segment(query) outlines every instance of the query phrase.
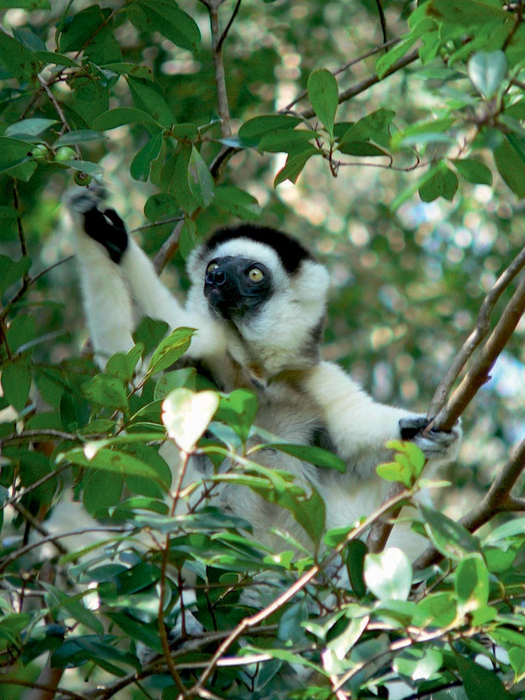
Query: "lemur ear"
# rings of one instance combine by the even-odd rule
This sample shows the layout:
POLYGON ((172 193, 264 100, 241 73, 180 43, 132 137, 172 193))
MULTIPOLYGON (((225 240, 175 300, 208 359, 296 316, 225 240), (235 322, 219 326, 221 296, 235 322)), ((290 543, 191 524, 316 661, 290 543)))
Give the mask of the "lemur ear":
POLYGON ((299 299, 309 302, 314 301, 322 303, 326 301, 330 283, 330 279, 328 271, 322 264, 313 260, 304 260, 301 264, 298 272, 292 282, 292 286, 296 292, 299 299))

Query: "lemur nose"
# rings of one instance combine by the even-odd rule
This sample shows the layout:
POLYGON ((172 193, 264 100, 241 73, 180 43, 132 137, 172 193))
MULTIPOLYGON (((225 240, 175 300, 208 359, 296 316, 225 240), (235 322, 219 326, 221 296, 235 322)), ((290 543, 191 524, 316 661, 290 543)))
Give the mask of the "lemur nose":
POLYGON ((217 268, 212 270, 207 274, 206 278, 206 282, 214 286, 220 286, 224 284, 226 280, 225 272, 217 268))

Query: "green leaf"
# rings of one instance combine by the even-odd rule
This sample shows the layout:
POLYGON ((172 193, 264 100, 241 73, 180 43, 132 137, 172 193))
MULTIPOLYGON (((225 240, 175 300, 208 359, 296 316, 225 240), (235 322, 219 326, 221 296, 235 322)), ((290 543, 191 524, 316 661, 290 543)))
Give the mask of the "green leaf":
POLYGON ((425 528, 434 546, 443 554, 455 560, 460 560, 470 554, 480 552, 480 546, 478 540, 471 535, 464 527, 449 518, 443 514, 420 503, 418 507, 425 522, 425 528))
POLYGON ((128 76, 128 82, 133 98, 134 103, 137 108, 152 115, 156 122, 168 128, 176 121, 172 111, 165 99, 164 92, 158 84, 141 80, 128 76))
POLYGON ((285 165, 277 174, 274 180, 274 187, 276 187, 287 179, 294 183, 295 183, 307 162, 312 156, 318 153, 318 149, 311 145, 309 145, 306 149, 296 154, 289 154, 285 165))
POLYGON ((427 595, 418 603, 416 616, 414 618, 414 624, 422 627, 429 625, 437 627, 444 627, 452 623, 456 616, 456 606, 453 594, 450 592, 445 592, 427 595))
POLYGON ((84 48, 84 46, 95 34, 104 21, 104 17, 99 6, 95 4, 90 6, 78 13, 74 15, 70 22, 65 25, 60 35, 60 52, 67 53, 71 51, 78 51, 84 48))
POLYGON ((42 584, 47 591, 50 598, 49 605, 52 608, 57 607, 64 610, 72 617, 80 623, 100 636, 104 633, 104 628, 97 616, 85 607, 81 601, 68 596, 59 589, 48 583, 43 582, 42 584))
POLYGON ((482 163, 473 159, 452 159, 451 161, 462 176, 469 182, 476 184, 492 185, 492 173, 488 167, 482 163))
POLYGON ((192 145, 191 155, 189 160, 187 177, 190 190, 193 196, 201 207, 207 207, 212 202, 215 192, 215 185, 211 174, 205 162, 197 149, 192 145))
POLYGON ((335 117, 338 105, 338 87, 336 79, 330 71, 322 69, 314 71, 310 74, 308 81, 308 96, 316 115, 329 133, 333 138, 333 133, 335 117))
POLYGON ((509 651, 509 660, 514 671, 515 675, 514 683, 520 682, 525 676, 525 649, 519 648, 514 648, 509 651))
POLYGON ((429 178, 424 181, 419 187, 419 193, 422 201, 427 202, 433 201, 439 197, 452 201, 457 190, 458 184, 457 176, 448 168, 442 164, 440 164, 431 169, 429 178))
POLYGON ((106 374, 98 374, 91 380, 82 384, 81 389, 84 396, 92 403, 97 406, 104 407, 108 407, 121 410, 126 411, 128 407, 128 403, 127 394, 124 382, 120 378, 106 374))
POLYGON ((80 130, 71 132, 67 132, 60 137, 54 144, 54 147, 68 146, 80 143, 85 143, 107 138, 104 135, 97 131, 89 130, 85 130, 80 130))
POLYGON ((151 376, 167 368, 178 360, 187 350, 190 346, 192 335, 193 337, 194 329, 181 327, 176 329, 158 345, 152 356, 148 366, 147 375, 151 376))
POLYGON ((511 134, 505 136, 503 141, 494 151, 494 158, 498 171, 505 182, 518 198, 525 198, 525 157, 523 153, 525 150, 520 148, 519 141, 511 134))
POLYGON ((315 446, 297 445, 286 443, 270 443, 269 447, 276 449, 299 459, 323 468, 334 469, 342 473, 346 473, 347 464, 333 453, 324 449, 315 446))
POLYGON ((182 257, 185 261, 187 259, 197 244, 197 228, 195 223, 190 217, 185 217, 180 233, 179 242, 179 250, 182 257))
POLYGON ((0 255, 0 294, 2 294, 13 284, 19 280, 27 273, 31 266, 31 259, 26 256, 15 262, 5 255, 0 255))
POLYGON ((379 465, 375 468, 379 476, 388 481, 397 481, 403 483, 408 489, 412 486, 421 473, 425 463, 425 458, 423 452, 413 443, 394 440, 387 443, 387 447, 396 451, 394 458, 395 462, 379 465))
POLYGON ((29 11, 36 10, 47 10, 51 9, 49 0, 0 0, 0 8, 5 9, 16 8, 20 8, 25 9, 29 11))
POLYGON ((152 81, 154 80, 152 70, 146 66, 138 65, 134 63, 129 63, 120 62, 116 63, 109 63, 102 66, 105 70, 109 70, 119 75, 124 75, 139 78, 139 79, 152 81))
POLYGON ((163 132, 159 132, 149 140, 139 151, 135 156, 130 167, 130 173, 133 179, 140 181, 147 181, 149 177, 151 162, 159 155, 163 141, 163 132))
POLYGON ((27 118, 29 119, 24 119, 8 126, 4 133, 5 137, 13 137, 20 138, 37 136, 45 131, 58 122, 54 119, 38 118, 27 118))
POLYGON ((169 393, 175 389, 183 387, 187 388, 193 391, 196 385, 196 370, 192 366, 169 372, 165 372, 159 379, 155 387, 154 394, 155 401, 164 399, 169 393))
POLYGON ((427 680, 436 673, 440 669, 443 662, 443 656, 438 650, 414 648, 402 651, 401 654, 396 656, 393 662, 393 669, 398 673, 416 680, 427 680))
POLYGON ((34 60, 32 52, 20 43, 3 31, 0 34, 0 64, 4 66, 12 75, 20 80, 25 80, 38 71, 38 63, 34 60))
POLYGON ((493 3, 489 0, 463 0, 458 3, 450 2, 450 0, 430 0, 425 5, 425 9, 426 13, 444 26, 448 25, 454 28, 463 27, 470 30, 473 25, 486 24, 490 21, 497 19, 506 24, 508 18, 507 13, 503 11, 500 4, 493 3))
POLYGON ((140 0, 140 2, 128 5, 126 9, 129 19, 140 31, 151 32, 157 31, 176 45, 196 53, 200 51, 201 34, 198 27, 194 20, 188 14, 177 7, 176 3, 163 0, 140 0))
POLYGON ((363 598, 366 594, 366 585, 364 577, 364 568, 366 555, 368 554, 368 549, 364 541, 355 539, 349 542, 346 551, 345 562, 347 571, 351 585, 353 591, 358 598, 363 598))
POLYGON ((131 381, 134 375, 135 369, 142 356, 144 349, 144 343, 138 343, 127 353, 117 353, 108 360, 105 370, 106 373, 118 377, 125 382, 131 381))
POLYGON ((245 389, 237 389, 227 396, 221 397, 219 410, 215 419, 220 421, 225 422, 233 428, 243 442, 247 440, 249 432, 257 413, 258 407, 258 403, 255 394, 245 389))
POLYGON ((94 515, 100 511, 104 511, 120 502, 124 480, 121 474, 115 474, 113 470, 99 469, 93 469, 88 475, 82 496, 82 500, 84 507, 90 515, 94 515))
POLYGON ((35 51, 32 56, 33 60, 40 62, 46 65, 52 63, 61 66, 78 68, 79 64, 74 60, 62 54, 55 52, 41 50, 43 51, 35 51))
POLYGON ((106 111, 101 114, 94 119, 92 125, 93 129, 101 131, 110 130, 126 124, 137 123, 145 125, 155 125, 156 123, 152 116, 142 111, 135 108, 122 107, 106 111))
POLYGON ((226 213, 248 221, 258 221, 261 217, 261 209, 256 198, 244 191, 236 187, 223 185, 216 189, 213 203, 217 208, 226 213))
POLYGON ((265 134, 275 134, 285 130, 287 131, 292 130, 302 121, 300 118, 281 115, 270 115, 256 117, 245 122, 240 128, 238 134, 242 140, 252 141, 256 146, 265 134))
POLYGON ((64 165, 80 172, 82 172, 98 179, 100 179, 104 174, 103 168, 99 164, 88 161, 76 160, 65 160, 60 162, 64 165))
POLYGON ((350 142, 341 143, 336 149, 345 154, 361 157, 372 157, 383 156, 390 157, 387 152, 375 145, 367 142, 349 141, 350 142))
POLYGON ((162 645, 159 638, 158 627, 155 623, 148 623, 142 620, 138 621, 127 614, 120 612, 106 612, 105 615, 111 620, 119 626, 126 636, 145 645, 160 654, 163 654, 162 645))
POLYGON ((4 397, 15 409, 19 413, 24 409, 28 398, 31 386, 31 374, 28 362, 24 360, 9 364, 3 367, 1 374, 1 382, 4 397))
POLYGON ((410 34, 378 59, 376 63, 375 70, 379 78, 381 79, 385 77, 395 63, 406 54, 416 41, 419 36, 410 34))
MULTIPOLYGON (((365 141, 372 140, 384 146, 388 145, 390 137, 390 128, 392 121, 396 114, 393 110, 382 108, 369 114, 346 128, 340 138, 340 144, 353 141, 365 141)), ((335 124, 336 131, 338 126, 344 126, 335 124)))
POLYGON ((489 574, 485 563, 481 554, 473 554, 464 558, 458 565, 455 576, 455 589, 458 600, 460 611, 465 614, 486 606, 488 602, 489 592, 489 574))
POLYGON ((309 130, 292 130, 287 129, 279 131, 267 133, 262 136, 258 144, 259 151, 273 153, 284 152, 288 153, 299 150, 316 137, 319 133, 309 130))
POLYGON ((502 682, 494 672, 483 667, 475 663, 466 657, 458 655, 456 658, 463 681, 464 687, 468 700, 507 700, 511 700, 511 695, 507 693, 502 682))
POLYGON ((472 55, 468 63, 468 75, 472 83, 485 99, 490 99, 499 89, 507 73, 508 67, 507 59, 503 50, 497 50, 492 52, 478 51, 472 55))
POLYGON ((407 600, 412 583, 412 565, 409 559, 399 548, 389 548, 378 554, 368 554, 365 559, 364 578, 367 585, 374 595, 381 600, 407 600))
POLYGON ((193 451, 198 440, 203 434, 219 405, 219 397, 216 392, 206 391, 195 393, 185 388, 180 388, 171 392, 164 401, 162 419, 170 436, 184 452, 189 453, 193 451))
MULTIPOLYGON (((0 172, 9 170, 22 163, 29 161, 31 157, 31 153, 34 147, 32 143, 13 138, 0 137, 0 172)), ((3 35, 0 31, 0 37, 3 35)))

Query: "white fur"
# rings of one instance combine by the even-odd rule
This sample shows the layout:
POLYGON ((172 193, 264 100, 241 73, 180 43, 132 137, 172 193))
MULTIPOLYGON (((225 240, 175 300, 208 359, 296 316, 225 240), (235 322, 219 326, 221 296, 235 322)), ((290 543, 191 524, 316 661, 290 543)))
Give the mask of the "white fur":
MULTIPOLYGON (((190 256, 188 267, 192 286, 184 309, 158 278, 150 261, 131 239, 119 266, 113 263, 102 245, 91 240, 81 229, 81 217, 74 216, 77 229, 76 242, 87 319, 97 356, 104 358, 117 351, 127 350, 132 346, 133 305, 139 306, 141 313, 167 321, 171 328, 183 325, 198 329, 188 355, 205 362, 214 379, 225 392, 245 385, 257 393, 259 404, 257 426, 295 444, 308 444, 315 427, 324 426, 337 454, 347 463, 347 473, 343 475, 330 470, 319 470, 293 457, 274 451, 262 450, 257 458, 262 464, 291 472, 306 489, 313 483, 326 502, 327 528, 346 525, 379 507, 390 487, 375 475, 375 466, 389 457, 385 442, 400 437, 400 419, 415 416, 405 410, 376 403, 339 366, 319 360, 313 333, 324 318, 329 280, 327 270, 314 260, 304 259, 294 275, 286 272, 274 248, 247 238, 230 239, 210 250, 198 248, 190 256), (227 322, 211 313, 203 291, 205 273, 209 260, 226 255, 247 257, 262 263, 271 271, 273 295, 252 317, 227 322)), ((306 535, 285 510, 265 503, 246 487, 226 487, 219 492, 220 502, 235 513, 250 520, 260 540, 276 544, 268 530, 272 527, 286 529, 304 543, 306 535)), ((441 461, 450 460, 458 450, 460 434, 459 429, 451 434, 437 433, 415 439, 428 456, 441 461)), ((411 532, 407 523, 400 523, 393 531, 392 540, 411 556, 416 556, 422 548, 422 539, 411 532)), ((199 479, 204 475, 195 462, 188 472, 188 479, 199 479)), ((89 196, 80 196, 80 203, 70 205, 76 212, 89 205, 89 196)), ((169 456, 175 468, 177 459, 169 456)))

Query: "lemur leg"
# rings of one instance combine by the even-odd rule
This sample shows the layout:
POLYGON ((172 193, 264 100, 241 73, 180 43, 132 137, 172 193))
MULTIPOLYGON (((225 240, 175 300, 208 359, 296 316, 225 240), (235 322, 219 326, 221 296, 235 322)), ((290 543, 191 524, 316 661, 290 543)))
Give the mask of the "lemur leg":
POLYGON ((362 476, 368 476, 384 456, 384 448, 387 441, 395 439, 410 440, 422 449, 426 456, 441 462, 453 460, 457 454, 462 430, 457 426, 451 431, 431 431, 425 436, 421 433, 429 423, 425 417, 402 409, 377 403, 369 396, 338 366, 329 362, 322 362, 307 373, 303 387, 317 404, 332 440, 340 457, 356 468, 357 473, 362 476))

